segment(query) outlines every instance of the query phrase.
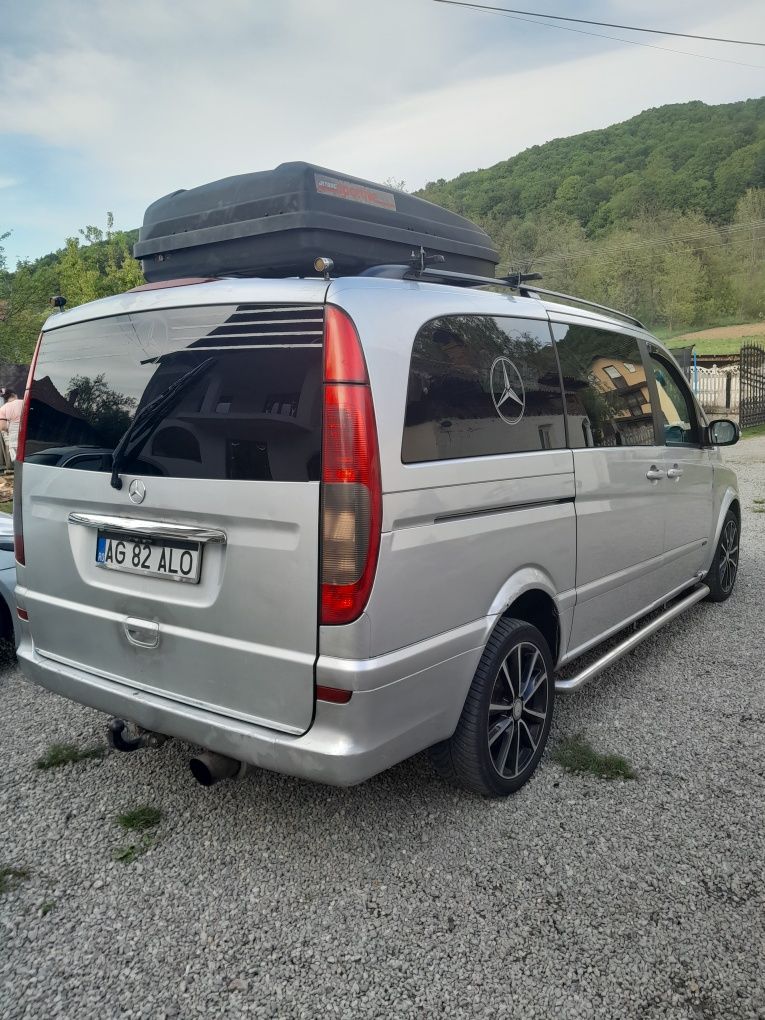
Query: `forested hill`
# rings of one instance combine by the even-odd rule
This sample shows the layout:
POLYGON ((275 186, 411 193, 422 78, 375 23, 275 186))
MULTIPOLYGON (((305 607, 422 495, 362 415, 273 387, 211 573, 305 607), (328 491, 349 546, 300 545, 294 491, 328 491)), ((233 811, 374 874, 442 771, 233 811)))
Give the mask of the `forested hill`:
POLYGON ((765 318, 765 97, 727 105, 711 106, 696 102, 648 110, 624 123, 537 146, 492 167, 429 184, 419 194, 483 224, 500 250, 501 270, 540 271, 548 288, 566 291, 632 312, 654 328, 677 332, 682 328, 765 318))
POLYGON ((726 105, 708 106, 698 101, 650 109, 620 124, 538 145, 489 168, 464 173, 452 180, 431 182, 418 194, 472 218, 510 221, 547 209, 578 221, 591 238, 649 211, 693 212, 716 224, 731 222, 739 200, 750 188, 765 188, 765 97, 726 105))
MULTIPOLYGON (((626 122, 532 148, 490 168, 431 183, 420 194, 485 225, 501 253, 500 270, 542 271, 546 286, 629 311, 654 328, 676 333, 688 328, 765 319, 765 98, 712 107, 696 102, 649 110, 626 122)), ((105 228, 85 227, 58 252, 14 268, 5 265, 3 244, 9 224, 0 223, 0 363, 28 363, 40 326, 50 311, 49 297, 63 293, 70 306, 128 289, 143 281, 139 264, 131 257, 136 232, 116 230, 110 213, 105 228)))

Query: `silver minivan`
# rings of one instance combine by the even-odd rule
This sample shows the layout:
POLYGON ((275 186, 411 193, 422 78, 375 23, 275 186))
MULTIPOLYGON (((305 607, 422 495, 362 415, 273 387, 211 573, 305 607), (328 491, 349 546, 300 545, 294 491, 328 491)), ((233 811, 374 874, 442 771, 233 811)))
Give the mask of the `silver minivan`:
POLYGON ((16 539, 21 666, 31 681, 110 715, 113 746, 128 750, 176 736, 204 749, 191 762, 196 777, 207 784, 250 764, 332 784, 355 784, 428 747, 438 772, 482 795, 507 796, 529 779, 544 752, 557 691, 575 689, 658 627, 701 598, 727 600, 736 579, 741 514, 736 479, 717 449, 739 438, 734 422, 708 422, 670 353, 631 317, 542 291, 457 285, 433 272, 413 279, 389 269, 342 278, 236 279, 153 285, 52 316, 44 327, 31 372, 17 460, 16 539), (578 673, 573 660, 605 641, 601 655, 578 673), (642 629, 618 633, 645 616, 642 629))

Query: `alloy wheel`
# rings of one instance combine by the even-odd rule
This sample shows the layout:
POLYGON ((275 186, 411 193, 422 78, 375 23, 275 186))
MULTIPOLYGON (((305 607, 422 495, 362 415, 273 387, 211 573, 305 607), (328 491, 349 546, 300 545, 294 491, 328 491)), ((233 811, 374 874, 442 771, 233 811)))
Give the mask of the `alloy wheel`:
POLYGON ((735 582, 738 566, 739 552, 738 527, 735 519, 729 519, 724 527, 720 542, 720 553, 718 567, 720 586, 726 594, 730 593, 735 582))
POLYGON ((488 711, 488 742, 490 755, 495 771, 504 779, 512 779, 521 774, 535 755, 545 726, 549 702, 549 679, 543 655, 537 646, 529 642, 521 642, 512 647, 501 664, 494 683, 488 711))

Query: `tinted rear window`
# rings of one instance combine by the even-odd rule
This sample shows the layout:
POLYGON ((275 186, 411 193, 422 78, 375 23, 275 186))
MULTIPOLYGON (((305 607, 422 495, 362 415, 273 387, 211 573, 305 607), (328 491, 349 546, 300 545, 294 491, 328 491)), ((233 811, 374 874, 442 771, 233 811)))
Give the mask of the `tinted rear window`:
POLYGON ((124 473, 214 479, 305 481, 320 478, 323 306, 286 306, 231 305, 182 308, 116 316, 50 330, 44 335, 32 388, 26 452, 26 461, 86 470, 111 471, 111 453, 137 413, 193 368, 201 366, 198 376, 180 393, 142 445, 123 466, 124 473))
POLYGON ((559 372, 549 327, 545 321, 475 315, 454 315, 430 321, 421 328, 414 341, 409 378, 401 460, 406 463, 556 449, 566 446, 563 402, 559 372))

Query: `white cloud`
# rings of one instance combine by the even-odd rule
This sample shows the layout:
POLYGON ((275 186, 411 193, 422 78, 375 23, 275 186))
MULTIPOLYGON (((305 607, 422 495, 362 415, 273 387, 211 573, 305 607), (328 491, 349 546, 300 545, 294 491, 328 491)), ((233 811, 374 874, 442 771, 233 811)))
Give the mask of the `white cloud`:
MULTIPOLYGON (((85 0, 39 0, 8 15, 0 43, 0 130, 76 154, 86 164, 91 208, 72 210, 73 226, 101 218, 112 207, 121 223, 133 223, 145 204, 170 190, 300 157, 371 178, 400 177, 412 186, 506 158, 529 145, 622 120, 650 106, 693 99, 721 102, 763 93, 764 72, 617 44, 418 0, 282 0, 278 4, 255 0, 184 0, 183 5, 144 0, 102 0, 97 6, 85 0)), ((611 0, 596 6, 604 20, 661 24, 714 35, 765 38, 765 4, 751 0, 730 0, 722 13, 716 0, 700 0, 680 18, 667 0, 645 0, 638 18, 632 0, 611 0)), ((635 36, 657 45, 765 64, 762 50, 635 36)), ((61 180, 57 213, 67 204, 67 180, 61 180)), ((22 215, 35 219, 42 210, 29 208, 22 215)))
POLYGON ((15 187, 19 182, 15 178, 8 176, 4 176, 0 175, 0 189, 4 189, 11 188, 15 187))
MULTIPOLYGON (((431 91, 392 104, 374 122, 334 134, 316 145, 317 160, 333 163, 342 155, 342 166, 352 172, 379 177, 398 174, 417 186, 434 177, 451 177, 465 170, 490 165, 533 145, 555 138, 607 126, 654 106, 699 99, 709 103, 732 101, 765 92, 765 54, 762 71, 631 46, 563 63, 478 78, 431 91)), ((705 34, 743 33, 742 37, 765 36, 765 7, 758 3, 734 16, 697 26, 705 34)), ((725 47, 724 55, 756 62, 758 52, 725 47)), ((720 55, 720 48, 708 53, 720 55)))

